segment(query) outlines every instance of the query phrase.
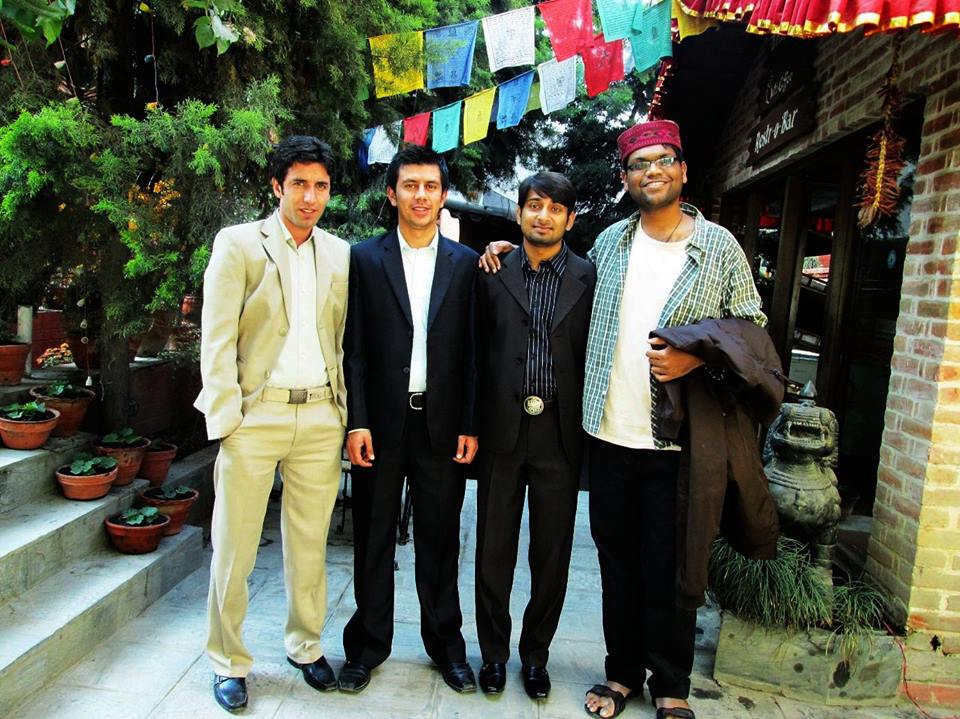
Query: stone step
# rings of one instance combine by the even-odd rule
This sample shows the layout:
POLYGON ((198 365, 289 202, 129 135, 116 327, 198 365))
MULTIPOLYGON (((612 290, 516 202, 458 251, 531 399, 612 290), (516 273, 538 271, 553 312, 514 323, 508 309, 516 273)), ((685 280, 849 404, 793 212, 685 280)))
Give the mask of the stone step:
POLYGON ((110 544, 103 527, 103 519, 132 505, 136 492, 150 484, 145 480, 137 480, 130 485, 114 488, 103 498, 89 501, 72 501, 59 496, 47 496, 21 505, 0 514, 0 606, 25 592, 54 573, 94 552, 107 549, 110 544))
POLYGON ((59 488, 54 473, 57 468, 69 461, 81 451, 88 449, 93 436, 87 433, 78 433, 70 437, 62 438, 50 438, 42 448, 35 450, 12 450, 4 447, 0 448, 0 513, 41 498, 59 495, 59 488))
POLYGON ((16 599, 6 604, 0 612, 0 716, 8 716, 14 706, 36 692, 193 571, 198 568, 202 556, 201 533, 199 528, 187 525, 179 535, 164 538, 156 552, 143 555, 124 555, 110 551, 97 552, 49 577, 16 599))

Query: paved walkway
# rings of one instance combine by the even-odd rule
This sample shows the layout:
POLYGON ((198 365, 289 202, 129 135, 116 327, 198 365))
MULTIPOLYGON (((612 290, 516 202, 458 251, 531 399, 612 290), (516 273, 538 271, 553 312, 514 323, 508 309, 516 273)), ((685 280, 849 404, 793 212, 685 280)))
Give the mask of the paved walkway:
MULTIPOLYGON (((395 646, 391 658, 373 673, 371 685, 360 695, 315 692, 302 681, 300 674, 286 663, 282 638, 285 608, 281 571, 278 503, 272 501, 257 566, 251 578, 251 600, 244 636, 256 659, 248 684, 252 702, 243 716, 278 719, 345 717, 356 719, 436 718, 555 719, 586 716, 582 708, 584 690, 601 678, 604 654, 600 622, 599 572, 587 520, 586 495, 581 493, 568 595, 549 665, 554 688, 548 701, 537 703, 528 699, 522 689, 516 657, 510 663, 506 692, 493 698, 482 694, 459 695, 448 689, 426 656, 419 639, 418 612, 413 573, 413 544, 398 548, 395 646)), ((228 717, 214 702, 211 687, 212 673, 203 651, 208 570, 204 568, 189 576, 158 602, 99 646, 46 690, 26 701, 10 719, 203 719, 228 717)), ((910 707, 849 709, 815 707, 761 693, 716 685, 711 676, 719 622, 716 610, 708 607, 700 611, 692 703, 700 719, 905 719, 920 715, 910 707)), ((349 518, 343 536, 332 529, 328 563, 329 613, 324 637, 326 655, 337 670, 343 662, 342 629, 354 609, 349 518)), ((471 481, 463 513, 460 584, 469 660, 477 671, 480 661, 473 610, 475 495, 471 481)), ((511 611, 516 623, 522 614, 529 574, 520 560, 511 611)), ((655 716, 648 702, 631 702, 622 716, 628 719, 655 716)))

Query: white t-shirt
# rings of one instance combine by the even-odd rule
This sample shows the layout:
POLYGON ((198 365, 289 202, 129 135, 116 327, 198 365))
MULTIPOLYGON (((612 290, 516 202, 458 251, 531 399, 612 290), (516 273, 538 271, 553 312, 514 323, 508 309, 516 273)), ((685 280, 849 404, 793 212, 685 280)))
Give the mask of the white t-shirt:
POLYGON ((686 261, 687 240, 672 242, 662 242, 649 237, 638 223, 632 246, 621 300, 619 333, 616 341, 606 401, 597 437, 612 444, 635 449, 655 449, 651 423, 650 367, 646 352, 650 350, 649 333, 658 327, 663 309, 686 261))

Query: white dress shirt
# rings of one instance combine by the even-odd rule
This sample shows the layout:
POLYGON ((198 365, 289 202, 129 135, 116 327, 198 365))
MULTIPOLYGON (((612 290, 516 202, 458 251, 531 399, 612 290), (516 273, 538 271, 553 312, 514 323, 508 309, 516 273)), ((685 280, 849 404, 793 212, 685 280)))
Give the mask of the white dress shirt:
POLYGON ((319 387, 327 384, 328 376, 317 330, 317 296, 315 247, 316 237, 314 229, 308 239, 298 247, 283 222, 277 217, 285 237, 291 284, 289 295, 292 299, 292 307, 289 308, 290 325, 275 366, 270 375, 269 386, 290 389, 319 387))
POLYGON ((398 227, 397 231, 413 325, 413 337, 408 388, 408 392, 422 392, 427 390, 427 324, 431 292, 433 283, 439 240, 439 233, 435 233, 429 245, 421 248, 413 248, 406 242, 398 227))

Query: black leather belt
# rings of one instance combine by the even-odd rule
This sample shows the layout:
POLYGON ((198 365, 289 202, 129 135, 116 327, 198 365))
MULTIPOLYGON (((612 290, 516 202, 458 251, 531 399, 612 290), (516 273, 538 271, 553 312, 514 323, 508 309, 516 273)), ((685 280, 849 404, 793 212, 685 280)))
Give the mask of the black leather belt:
POLYGON ((412 410, 421 411, 425 408, 425 392, 411 392, 408 396, 408 405, 412 410))

